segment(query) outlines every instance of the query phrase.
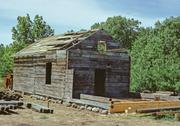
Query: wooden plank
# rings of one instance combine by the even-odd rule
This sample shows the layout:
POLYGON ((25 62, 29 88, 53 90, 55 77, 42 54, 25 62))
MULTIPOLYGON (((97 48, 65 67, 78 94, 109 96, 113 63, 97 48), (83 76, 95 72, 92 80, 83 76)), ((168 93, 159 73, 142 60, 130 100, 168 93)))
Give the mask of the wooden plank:
POLYGON ((106 97, 98 96, 91 95, 85 94, 80 94, 80 99, 88 100, 100 102, 105 103, 110 103, 110 101, 111 99, 106 97))
POLYGON ((27 103, 27 107, 35 110, 41 113, 53 113, 53 109, 51 109, 47 107, 37 104, 33 103, 27 103))
POLYGON ((170 100, 175 101, 180 100, 180 96, 170 96, 167 94, 168 95, 163 94, 153 93, 141 93, 141 98, 146 99, 155 99, 155 97, 159 97, 161 101, 162 100, 170 100))
POLYGON ((109 107, 109 104, 108 103, 104 103, 96 101, 87 100, 81 99, 72 99, 68 102, 73 103, 85 105, 88 105, 101 108, 106 109, 110 108, 109 107))
POLYGON ((125 110, 136 111, 137 109, 152 108, 167 107, 176 106, 180 106, 180 101, 146 101, 130 102, 124 102, 112 101, 111 104, 110 110, 109 110, 111 113, 116 112, 124 112, 125 110))
POLYGON ((9 105, 22 106, 23 104, 23 102, 21 101, 15 101, 11 100, 13 101, 8 101, 0 100, 0 105, 9 105))
POLYGON ((137 108, 136 112, 141 113, 145 113, 154 112, 158 112, 164 110, 162 111, 167 110, 174 110, 172 111, 176 110, 180 110, 180 106, 169 106, 171 107, 166 107, 152 108, 138 109, 137 108))

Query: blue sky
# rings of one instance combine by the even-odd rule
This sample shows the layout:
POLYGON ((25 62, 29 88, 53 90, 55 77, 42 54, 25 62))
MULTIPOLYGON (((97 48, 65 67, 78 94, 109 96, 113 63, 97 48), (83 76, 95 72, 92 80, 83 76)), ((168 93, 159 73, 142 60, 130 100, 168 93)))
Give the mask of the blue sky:
POLYGON ((180 16, 180 0, 0 0, 1 4, 0 5, 0 43, 7 44, 12 43, 11 34, 11 28, 16 25, 17 16, 22 16, 30 13, 31 18, 34 18, 34 15, 38 14, 42 16, 47 23, 53 28, 55 29, 55 34, 62 33, 72 29, 76 30, 83 29, 89 29, 91 25, 97 22, 105 21, 108 17, 113 16, 117 16, 119 15, 137 19, 141 21, 143 26, 152 26, 157 20, 161 21, 170 16, 180 16))

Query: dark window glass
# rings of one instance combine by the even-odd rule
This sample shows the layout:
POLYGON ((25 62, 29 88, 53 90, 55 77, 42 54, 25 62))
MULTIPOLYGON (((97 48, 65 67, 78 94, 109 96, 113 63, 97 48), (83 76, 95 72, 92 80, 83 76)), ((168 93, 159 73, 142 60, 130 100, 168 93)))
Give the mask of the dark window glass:
POLYGON ((46 84, 51 84, 51 79, 52 67, 52 63, 50 62, 48 63, 46 63, 46 84))

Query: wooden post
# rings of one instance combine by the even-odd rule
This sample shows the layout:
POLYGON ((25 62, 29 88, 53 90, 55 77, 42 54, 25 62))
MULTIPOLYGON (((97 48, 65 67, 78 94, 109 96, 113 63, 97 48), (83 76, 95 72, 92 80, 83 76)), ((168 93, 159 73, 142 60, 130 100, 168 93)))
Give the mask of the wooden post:
POLYGON ((47 102, 47 106, 49 109, 50 100, 48 98, 47 102))

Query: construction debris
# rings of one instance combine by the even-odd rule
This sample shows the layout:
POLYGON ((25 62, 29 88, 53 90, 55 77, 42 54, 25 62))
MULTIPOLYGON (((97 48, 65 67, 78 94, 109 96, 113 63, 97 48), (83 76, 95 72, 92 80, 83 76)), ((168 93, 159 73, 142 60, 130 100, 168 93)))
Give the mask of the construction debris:
POLYGON ((1 90, 0 93, 0 100, 4 100, 8 101, 13 100, 18 100, 23 97, 22 96, 22 95, 16 92, 14 92, 10 90, 1 90))
POLYGON ((41 113, 53 113, 53 109, 51 109, 47 107, 37 104, 33 103, 27 103, 27 108, 32 109, 41 113))
MULTIPOLYGON (((57 100, 49 99, 51 102, 56 103, 64 103, 67 107, 71 107, 76 108, 80 110, 87 110, 104 114, 113 113, 130 113, 134 112, 143 113, 156 112, 164 110, 180 110, 180 101, 178 100, 175 101, 174 99, 172 100, 162 101, 157 95, 157 98, 155 99, 131 99, 133 98, 126 99, 108 98, 109 97, 96 96, 84 94, 80 94, 80 99, 71 99, 63 101, 61 100, 57 100)), ((44 99, 41 95, 40 97, 36 96, 34 96, 38 99, 44 100, 44 99)))

